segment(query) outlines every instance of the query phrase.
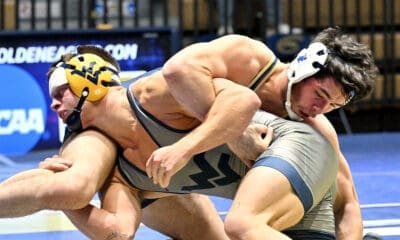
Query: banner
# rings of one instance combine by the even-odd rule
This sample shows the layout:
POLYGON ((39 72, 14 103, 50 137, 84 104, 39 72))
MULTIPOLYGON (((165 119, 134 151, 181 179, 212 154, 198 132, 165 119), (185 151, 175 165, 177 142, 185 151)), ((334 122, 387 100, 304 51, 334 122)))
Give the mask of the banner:
POLYGON ((60 125, 57 115, 49 107, 51 100, 48 94, 48 84, 46 74, 52 63, 58 60, 60 56, 68 52, 75 52, 76 46, 81 45, 97 45, 103 47, 117 59, 121 67, 121 77, 127 79, 139 73, 159 67, 176 51, 177 35, 174 31, 168 28, 157 29, 149 28, 129 31, 125 30, 93 31, 74 31, 18 33, 0 33, 0 136, 0 155, 21 155, 34 150, 48 149, 60 147, 60 125))

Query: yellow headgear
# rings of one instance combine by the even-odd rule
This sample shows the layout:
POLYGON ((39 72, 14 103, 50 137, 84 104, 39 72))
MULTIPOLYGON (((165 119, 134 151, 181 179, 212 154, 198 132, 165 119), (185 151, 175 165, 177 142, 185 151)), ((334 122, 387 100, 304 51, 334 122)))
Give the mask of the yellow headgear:
POLYGON ((64 68, 69 87, 76 96, 80 97, 85 94, 87 94, 87 100, 92 101, 98 101, 107 94, 109 87, 120 85, 120 82, 117 69, 111 64, 95 54, 86 53, 75 56, 67 62, 60 65, 64 68))

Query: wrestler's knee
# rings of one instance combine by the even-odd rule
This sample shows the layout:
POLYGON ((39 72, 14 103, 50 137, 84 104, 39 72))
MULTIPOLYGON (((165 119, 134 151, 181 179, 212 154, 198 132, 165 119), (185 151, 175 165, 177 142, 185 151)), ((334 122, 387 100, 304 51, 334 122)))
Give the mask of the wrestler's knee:
MULTIPOLYGON (((231 209, 228 213, 224 221, 224 228, 226 233, 229 237, 231 239, 246 239, 248 235, 250 235, 253 230, 254 232, 254 229, 260 222, 257 223, 257 219, 255 215, 249 213, 251 212, 247 211, 243 211, 233 210, 231 209)), ((263 224, 265 225, 265 221, 263 224)))

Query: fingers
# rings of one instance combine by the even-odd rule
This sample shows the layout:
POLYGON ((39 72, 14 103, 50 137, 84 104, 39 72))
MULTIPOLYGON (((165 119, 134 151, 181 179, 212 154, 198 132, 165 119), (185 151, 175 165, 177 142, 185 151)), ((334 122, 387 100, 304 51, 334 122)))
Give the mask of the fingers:
POLYGON ((250 126, 253 127, 256 133, 260 135, 261 138, 265 138, 270 132, 271 129, 272 131, 272 128, 270 128, 264 125, 260 124, 254 124, 250 126))
POLYGON ((269 127, 267 127, 265 132, 262 137, 263 139, 268 141, 271 142, 273 138, 274 134, 273 133, 273 129, 269 127))
POLYGON ((270 127, 265 126, 265 125, 258 124, 254 126, 256 130, 259 135, 260 139, 264 142, 269 144, 272 140, 273 138, 273 129, 270 127))
POLYGON ((153 154, 152 154, 146 163, 146 172, 148 176, 148 177, 152 179, 154 184, 158 184, 162 181, 164 173, 161 161, 153 154))
POLYGON ((70 168, 73 164, 73 162, 67 159, 65 159, 57 157, 53 157, 51 158, 47 158, 39 163, 39 168, 44 169, 50 170, 55 172, 64 171, 70 168))
POLYGON ((155 168, 156 169, 157 169, 159 164, 154 158, 154 152, 149 158, 146 163, 146 174, 147 174, 149 178, 154 178, 152 177, 156 174, 153 173, 155 168))
POLYGON ((159 185, 163 188, 167 188, 170 182, 172 175, 171 171, 170 170, 167 166, 163 166, 159 169, 161 169, 161 171, 159 171, 159 176, 158 181, 159 179, 159 185))
POLYGON ((146 164, 146 172, 149 178, 152 178, 154 184, 159 184, 161 187, 166 188, 169 184, 172 175, 169 172, 167 165, 163 163, 155 157, 152 155, 149 159, 146 164))

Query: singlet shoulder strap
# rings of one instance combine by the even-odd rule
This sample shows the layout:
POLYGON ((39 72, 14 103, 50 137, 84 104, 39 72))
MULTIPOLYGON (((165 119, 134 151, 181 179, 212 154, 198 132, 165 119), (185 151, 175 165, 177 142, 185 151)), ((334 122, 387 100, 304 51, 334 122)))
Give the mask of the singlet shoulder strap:
POLYGON ((249 85, 248 87, 254 91, 255 91, 266 81, 273 72, 273 70, 279 61, 277 57, 274 54, 273 56, 270 60, 265 66, 257 75, 252 81, 249 85))
POLYGON ((134 114, 140 123, 155 143, 160 147, 170 145, 176 142, 189 132, 194 128, 186 130, 181 130, 170 127, 159 120, 154 116, 143 108, 131 91, 131 89, 127 89, 127 94, 128 100, 130 104, 134 114))

